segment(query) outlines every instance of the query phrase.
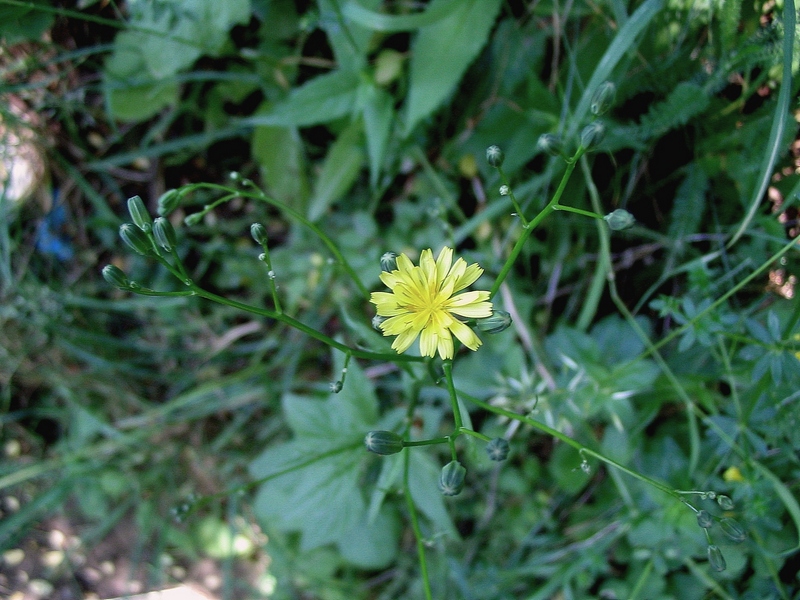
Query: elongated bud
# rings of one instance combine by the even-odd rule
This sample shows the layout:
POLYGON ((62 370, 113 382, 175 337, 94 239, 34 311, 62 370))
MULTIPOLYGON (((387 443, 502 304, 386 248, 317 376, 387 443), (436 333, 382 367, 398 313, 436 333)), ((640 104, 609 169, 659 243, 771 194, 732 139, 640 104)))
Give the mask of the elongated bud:
POLYGON ((704 510, 700 510, 696 516, 698 525, 704 529, 708 529, 712 527, 713 523, 713 519, 710 513, 704 510))
POLYGON ((459 494, 463 490, 466 473, 466 469, 457 461, 452 461, 444 466, 440 474, 439 487, 443 495, 448 496, 454 496, 459 494))
POLYGON ((718 505, 724 510, 734 510, 734 504, 730 497, 721 494, 717 496, 716 500, 718 505))
POLYGON ((119 232, 122 239, 126 244, 139 254, 147 256, 153 254, 153 248, 150 239, 142 230, 130 223, 125 223, 120 226, 119 232))
POLYGON ((190 227, 198 224, 202 220, 204 216, 204 212, 194 213, 189 215, 184 218, 184 223, 190 227))
POLYGON ((504 153, 499 146, 495 145, 487 147, 486 154, 486 158, 489 165, 493 167, 501 167, 504 161, 504 153))
POLYGON ((268 242, 267 229, 260 223, 253 223, 250 229, 251 235, 255 241, 257 243, 262 246, 266 246, 268 242))
POLYGON ((619 231, 627 229, 633 226, 636 221, 632 214, 623 209, 617 209, 603 217, 611 231, 619 231))
POLYGON ((724 571, 726 568, 726 562, 722 553, 718 546, 712 544, 707 547, 707 552, 709 563, 714 570, 720 572, 724 571))
POLYGON ((102 276, 108 283, 120 289, 130 289, 130 282, 124 272, 114 265, 106 265, 102 270, 102 276))
POLYGON ((157 242, 165 251, 170 252, 177 246, 177 236, 174 228, 170 221, 163 217, 159 217, 154 221, 153 228, 153 234, 157 242))
POLYGON ((404 443, 402 437, 395 433, 390 431, 377 430, 368 432, 364 440, 366 448, 371 452, 381 455, 390 455, 398 453, 404 448, 404 443))
POLYGON ((146 233, 150 232, 152 227, 152 219, 143 202, 140 196, 136 195, 128 199, 127 204, 129 212, 134 224, 146 233))
POLYGON ((494 438, 486 445, 486 452, 490 460, 498 462, 506 460, 510 450, 509 442, 504 438, 494 438))
POLYGON ((597 147, 604 137, 606 129, 602 121, 595 121, 583 128, 580 137, 581 146, 587 151, 592 151, 597 147))
POLYGON ((182 195, 178 190, 174 189, 167 191, 160 196, 157 202, 157 211, 160 216, 167 216, 175 210, 179 206, 182 195))
POLYGON ((740 524, 735 520, 731 518, 722 518, 719 523, 724 534, 735 543, 740 543, 746 539, 746 533, 740 524))
POLYGON ((593 95, 590 107, 591 112, 595 115, 599 116, 605 113, 610 109, 614 102, 616 93, 616 85, 608 80, 599 86, 593 95))
POLYGON ((383 254, 380 259, 380 263, 382 271, 391 272, 397 269, 397 254, 393 252, 389 251, 383 254))
POLYGON ((494 309, 492 313, 489 317, 480 318, 475 321, 479 330, 486 333, 493 334, 499 333, 507 329, 512 323, 511 314, 504 310, 494 309))
POLYGON ((551 133, 547 133, 540 136, 537 142, 537 146, 542 150, 553 156, 564 156, 564 149, 563 142, 559 136, 551 133))

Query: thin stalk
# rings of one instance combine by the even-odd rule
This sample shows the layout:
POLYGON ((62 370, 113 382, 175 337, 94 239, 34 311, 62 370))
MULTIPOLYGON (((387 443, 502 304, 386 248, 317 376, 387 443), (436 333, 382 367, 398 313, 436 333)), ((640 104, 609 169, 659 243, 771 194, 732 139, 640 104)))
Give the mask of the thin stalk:
POLYGON ((524 215, 524 214, 510 185, 509 180, 501 166, 497 166, 496 168, 503 184, 505 185, 508 190, 508 195, 516 212, 525 228, 528 226, 528 222, 524 215))
POLYGON ((546 206, 526 225, 497 277, 490 291, 490 298, 494 297, 513 266, 529 236, 547 215, 551 213, 559 202, 578 160, 585 152, 584 148, 580 148, 568 163, 558 187, 552 198, 546 206))
POLYGON ((427 567, 424 544, 416 509, 410 490, 409 482, 410 452, 406 451, 404 455, 404 473, 403 484, 404 494, 416 543, 424 592, 426 600, 432 600, 432 594, 427 567))
POLYGON ((461 431, 463 427, 463 423, 457 396, 453 381, 452 372, 452 360, 447 360, 443 362, 443 368, 446 378, 448 391, 450 398, 455 425, 455 430, 457 433, 461 431))

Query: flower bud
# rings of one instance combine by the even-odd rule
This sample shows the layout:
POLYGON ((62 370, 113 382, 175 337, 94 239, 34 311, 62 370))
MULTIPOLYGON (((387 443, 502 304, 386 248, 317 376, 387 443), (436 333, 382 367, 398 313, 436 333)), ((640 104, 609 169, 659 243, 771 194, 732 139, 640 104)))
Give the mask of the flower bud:
POLYGON ((152 219, 143 202, 140 196, 136 195, 128 199, 127 204, 130 215, 135 225, 146 233, 150 232, 152 227, 152 219))
POLYGON ((102 270, 102 276, 108 283, 120 289, 130 289, 130 282, 124 272, 114 265, 106 265, 102 270))
POLYGON ((636 221, 632 214, 623 209, 617 209, 603 217, 612 231, 621 231, 632 227, 636 221))
POLYGON ((741 543, 746 537, 746 533, 740 524, 735 520, 731 518, 722 518, 719 523, 724 534, 735 543, 741 543))
POLYGON ((126 244, 139 254, 147 256, 153 254, 153 248, 150 239, 142 230, 130 223, 125 223, 121 225, 119 230, 120 236, 126 244))
POLYGON ((553 156, 564 156, 564 151, 563 142, 559 136, 549 133, 541 135, 538 140, 537 143, 538 148, 553 156))
POLYGON ((184 223, 190 227, 196 225, 201 222, 204 216, 204 212, 194 213, 189 215, 184 218, 184 223))
POLYGON ((696 516, 698 525, 704 529, 708 529, 712 527, 713 523, 713 519, 709 512, 704 510, 700 510, 696 516))
POLYGON ((590 110, 594 115, 599 116, 605 113, 610 109, 614 102, 616 93, 616 87, 614 83, 609 81, 606 81, 599 86, 593 95, 590 106, 590 110))
POLYGON ((724 510, 734 510, 734 504, 730 497, 720 494, 716 499, 718 505, 724 510))
POLYGON ((343 385, 342 381, 337 381, 329 384, 329 388, 331 392, 332 393, 337 394, 342 390, 343 386, 343 385))
POLYGON ((170 252, 177 246, 177 236, 174 228, 170 221, 162 216, 155 219, 153 226, 153 234, 158 245, 162 247, 165 251, 170 252))
POLYGON ((251 235, 255 242, 262 246, 266 246, 268 242, 267 229, 260 223, 253 223, 250 229, 251 235))
POLYGON ((489 317, 480 318, 476 320, 477 326, 480 331, 491 334, 499 333, 505 330, 511 325, 512 321, 511 315, 507 311, 496 309, 495 308, 489 317))
POLYGON ((486 158, 489 165, 493 167, 501 167, 504 161, 504 153, 499 146, 495 145, 487 147, 486 154, 486 158))
POLYGON ((390 272, 396 270, 397 270, 397 262, 396 264, 397 254, 390 251, 383 254, 380 259, 380 263, 382 271, 390 272))
POLYGON ((584 127, 580 135, 580 142, 582 147, 587 151, 592 151, 597 147, 604 137, 606 128, 602 121, 595 121, 584 127))
POLYGON ((177 189, 171 189, 162 194, 157 201, 157 211, 160 216, 166 216, 173 212, 177 208, 180 203, 182 195, 177 189))
POLYGON ((399 453, 404 447, 403 438, 394 432, 378 430, 380 431, 371 431, 366 434, 364 442, 368 451, 381 455, 389 455, 399 453))
POLYGON ((490 460, 498 462, 506 460, 510 450, 509 442, 504 438, 494 438, 486 445, 486 452, 490 459, 490 460))
POLYGON ((459 461, 452 461, 442 468, 439 481, 439 487, 443 495, 448 496, 454 496, 459 494, 463 490, 466 470, 459 461))
POLYGON ((724 571, 727 565, 721 551, 718 546, 712 544, 707 547, 707 552, 709 563, 714 570, 720 572, 724 571))

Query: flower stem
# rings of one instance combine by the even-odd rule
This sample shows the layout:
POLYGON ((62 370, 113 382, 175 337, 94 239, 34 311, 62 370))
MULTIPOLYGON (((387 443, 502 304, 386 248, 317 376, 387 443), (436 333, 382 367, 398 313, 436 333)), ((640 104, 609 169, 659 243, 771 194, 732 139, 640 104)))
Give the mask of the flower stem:
POLYGON ((415 505, 410 490, 409 482, 410 460, 410 452, 406 451, 404 454, 404 473, 403 484, 404 494, 413 532, 415 537, 421 574, 422 582, 426 600, 432 600, 432 594, 427 567, 424 544, 415 505))
POLYGON ((450 398, 455 425, 455 431, 460 432, 463 426, 462 418, 456 392, 453 381, 452 372, 452 360, 447 360, 443 362, 443 368, 446 378, 448 390, 450 398))
POLYGON ((526 225, 497 277, 490 291, 490 298, 494 297, 513 266, 529 236, 545 217, 553 211, 559 202, 578 160, 585 151, 583 148, 579 148, 575 155, 567 162, 567 167, 564 173, 557 189, 549 203, 526 225))

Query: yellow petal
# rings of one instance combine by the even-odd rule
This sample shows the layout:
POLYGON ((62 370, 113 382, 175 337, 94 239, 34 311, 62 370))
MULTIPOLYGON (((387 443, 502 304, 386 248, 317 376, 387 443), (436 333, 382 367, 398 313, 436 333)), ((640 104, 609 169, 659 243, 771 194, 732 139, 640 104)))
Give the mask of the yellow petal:
POLYGON ((453 334, 468 348, 473 351, 477 349, 482 343, 475 333, 466 325, 458 321, 453 321, 455 322, 449 327, 453 334))

